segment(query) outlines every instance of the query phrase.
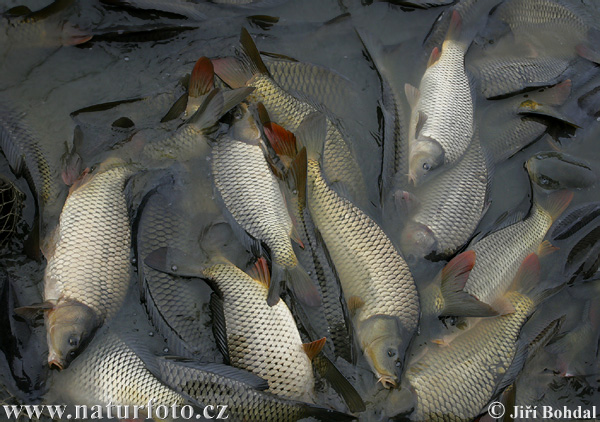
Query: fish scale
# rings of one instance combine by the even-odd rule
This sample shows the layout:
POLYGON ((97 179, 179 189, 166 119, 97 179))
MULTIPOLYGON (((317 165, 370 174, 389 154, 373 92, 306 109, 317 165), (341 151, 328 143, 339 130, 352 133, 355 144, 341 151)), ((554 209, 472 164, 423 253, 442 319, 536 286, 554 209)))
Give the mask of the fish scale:
MULTIPOLYGON (((427 69, 421 81, 420 90, 420 99, 415 111, 421 110, 428 116, 421 133, 438 141, 444 150, 446 163, 454 162, 461 157, 471 141, 473 133, 473 99, 469 80, 464 68, 464 47, 454 42, 445 42, 439 60, 427 69)), ((412 133, 414 137, 414 127, 412 133)))
POLYGON ((346 299, 357 295, 365 303, 357 313, 357 319, 361 321, 378 314, 398 317, 405 328, 411 332, 416 328, 419 314, 419 307, 417 291, 408 267, 389 239, 378 225, 349 201, 341 197, 327 185, 323 177, 318 163, 310 159, 308 163, 309 197, 309 208, 317 226, 322 234, 338 271, 346 299))
POLYGON ((534 203, 531 215, 521 222, 513 224, 489 235, 472 245, 467 249, 476 251, 476 261, 463 290, 473 295, 481 301, 490 304, 497 298, 501 296, 509 286, 517 272, 520 265, 526 256, 537 250, 552 222, 551 216, 540 207, 534 203))
POLYGON ((269 382, 269 392, 289 398, 312 402, 312 395, 314 380, 311 362, 302 347, 302 342, 293 317, 283 300, 271 307, 266 303, 267 289, 235 266, 227 265, 216 265, 205 270, 204 274, 214 282, 223 296, 229 354, 232 365, 252 372, 269 382))
POLYGON ((468 66, 469 70, 477 77, 479 89, 486 98, 492 98, 520 91, 532 87, 553 85, 563 79, 571 64, 572 59, 561 57, 543 57, 539 58, 519 57, 486 57, 471 61, 468 66))
POLYGON ((298 263, 289 236, 292 229, 292 223, 285 206, 284 199, 277 182, 266 161, 262 150, 258 144, 254 145, 225 136, 216 143, 212 153, 212 168, 215 185, 227 209, 239 225, 250 235, 268 245, 274 262, 286 268, 294 268, 298 263))
POLYGON ((72 364, 68 371, 60 373, 55 381, 56 385, 68 385, 68 397, 75 403, 91 406, 101 403, 110 403, 114 405, 146 405, 152 398, 156 404, 183 404, 184 400, 182 396, 170 389, 151 374, 144 363, 126 343, 116 335, 110 332, 101 337, 101 341, 96 340, 83 355, 72 364))
MULTIPOLYGON (((326 139, 323 155, 324 169, 329 180, 340 180, 347 184, 349 193, 355 201, 362 204, 366 202, 365 194, 366 190, 360 169, 339 127, 333 121, 331 116, 327 116, 326 139)), ((268 111, 271 118, 283 127, 292 132, 296 131, 302 121, 310 114, 318 109, 307 102, 298 99, 280 87, 270 78, 261 74, 255 74, 247 85, 257 88, 248 96, 253 102, 262 102, 268 111)))
POLYGON ((133 169, 125 165, 117 165, 93 176, 69 195, 61 212, 57 236, 58 240, 53 255, 49 258, 45 276, 46 281, 45 300, 70 299, 87 305, 102 319, 112 317, 119 309, 125 297, 129 284, 131 265, 129 260, 131 235, 127 203, 123 190, 125 182, 133 173, 133 169))
POLYGON ((419 360, 408 368, 406 375, 416 397, 416 407, 413 417, 417 420, 446 421, 468 421, 479 415, 495 392, 498 384, 511 365, 517 350, 517 342, 521 328, 534 308, 534 302, 529 298, 517 292, 510 292, 505 296, 515 309, 513 314, 483 320, 463 334, 456 338, 446 347, 433 347, 419 360))
MULTIPOLYGON (((420 201, 420 205, 412 217, 412 221, 427 227, 435 238, 436 244, 434 252, 440 255, 450 255, 467 242, 479 223, 485 208, 488 184, 488 171, 485 158, 478 140, 474 140, 464 156, 457 165, 449 169, 434 180, 427 182, 417 194, 420 201)), ((411 244, 402 245, 406 254, 411 248, 411 244)), ((415 230, 409 226, 406 231, 415 230)), ((421 253, 424 257, 429 251, 421 253)))
POLYGON ((204 356, 208 355, 207 348, 201 327, 204 322, 198 315, 201 305, 197 296, 199 293, 197 288, 198 281, 194 280, 183 281, 163 272, 154 269, 143 263, 143 258, 156 249, 169 246, 183 249, 187 246, 183 236, 189 228, 185 217, 182 212, 175 211, 175 207, 164 207, 164 203, 168 203, 173 200, 161 193, 152 196, 141 209, 141 219, 136 240, 138 261, 144 267, 140 269, 146 306, 153 324, 162 335, 166 337, 168 347, 174 354, 184 356, 197 353, 204 356))

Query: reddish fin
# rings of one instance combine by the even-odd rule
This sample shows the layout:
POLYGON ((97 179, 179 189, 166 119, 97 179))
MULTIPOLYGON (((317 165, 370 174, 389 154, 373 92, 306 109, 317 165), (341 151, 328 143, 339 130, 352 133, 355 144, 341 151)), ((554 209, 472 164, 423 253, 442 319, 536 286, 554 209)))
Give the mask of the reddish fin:
POLYGON ((544 240, 538 247, 538 249, 537 254, 538 254, 540 258, 544 257, 558 250, 559 250, 559 248, 552 245, 550 241, 548 240, 544 240))
POLYGON ((476 253, 472 250, 468 250, 458 255, 449 262, 441 271, 441 290, 444 300, 444 307, 439 316, 460 316, 485 317, 498 315, 498 312, 490 305, 480 301, 474 296, 463 290, 476 260, 476 253))
POLYGON ((536 253, 531 253, 524 259, 519 268, 518 271, 513 280, 512 289, 524 294, 526 294, 531 291, 539 283, 541 268, 539 258, 536 253))
POLYGON ((259 102, 256 107, 257 107, 257 111, 258 113, 259 119, 262 125, 265 125, 271 121, 268 112, 262 102, 259 102))
POLYGON ((302 345, 303 349, 308 357, 311 361, 321 352, 326 342, 326 338, 324 337, 320 339, 309 343, 305 343, 302 345))
POLYGON ((297 226, 297 222, 294 218, 293 220, 294 225, 293 223, 292 229, 290 233, 290 238, 296 243, 304 250, 305 246, 298 231, 297 226))
POLYGON ((453 289, 458 290, 463 289, 470 274, 470 272, 474 266, 476 261, 476 252, 473 250, 468 250, 458 255, 449 262, 442 270, 442 277, 441 281, 442 287, 442 291, 444 290, 444 286, 448 287, 452 286, 453 289))
POLYGON ((297 155, 296 138, 294 134, 275 123, 269 122, 264 125, 265 134, 271 145, 278 156, 286 156, 292 158, 297 155))
POLYGON ((194 97, 200 97, 210 92, 214 87, 214 68, 211 60, 206 57, 202 57, 196 62, 191 75, 189 85, 189 96, 194 97))
POLYGON ((438 47, 434 47, 432 51, 427 64, 427 68, 431 67, 432 65, 436 63, 439 58, 441 54, 441 52, 439 48, 438 47))
POLYGON ((267 261, 264 257, 260 257, 256 262, 253 268, 249 272, 251 277, 261 284, 267 289, 269 289, 271 282, 271 278, 269 269, 267 261))
POLYGON ((460 35, 462 27, 462 19, 458 11, 454 10, 451 16, 450 24, 448 30, 445 41, 452 40, 457 40, 460 35))

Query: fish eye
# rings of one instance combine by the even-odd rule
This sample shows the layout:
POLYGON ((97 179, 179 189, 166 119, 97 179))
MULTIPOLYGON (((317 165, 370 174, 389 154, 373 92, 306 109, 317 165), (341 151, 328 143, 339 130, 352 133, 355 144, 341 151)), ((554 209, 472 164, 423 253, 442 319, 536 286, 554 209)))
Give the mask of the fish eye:
POLYGON ((388 349, 387 353, 389 357, 393 357, 396 356, 396 351, 393 349, 388 349))
POLYGON ((395 366, 399 368, 403 365, 402 364, 400 361, 396 361, 395 366))
POLYGON ((236 108, 236 110, 234 112, 234 118, 237 119, 241 119, 243 114, 242 113, 241 109, 240 108, 236 108))
POLYGON ((68 341, 70 346, 77 347, 79 343, 78 339, 74 337, 70 337, 68 341))
POLYGON ((423 163, 423 168, 425 171, 429 171, 431 167, 429 163, 425 162, 427 163, 423 163))
POLYGON ((76 352, 75 351, 71 351, 70 353, 69 351, 69 355, 72 359, 73 358, 76 356, 76 352))

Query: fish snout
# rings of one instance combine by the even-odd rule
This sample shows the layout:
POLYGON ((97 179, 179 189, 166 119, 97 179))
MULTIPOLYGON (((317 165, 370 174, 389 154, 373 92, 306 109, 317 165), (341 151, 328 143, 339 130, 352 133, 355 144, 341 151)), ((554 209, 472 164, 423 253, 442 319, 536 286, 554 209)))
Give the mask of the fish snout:
POLYGON ((48 364, 51 370, 52 369, 63 370, 64 368, 64 364, 62 363, 57 359, 53 359, 48 361, 48 364))
POLYGON ((377 381, 382 383, 383 387, 387 389, 396 388, 398 384, 394 378, 396 378, 388 375, 381 375, 377 381))

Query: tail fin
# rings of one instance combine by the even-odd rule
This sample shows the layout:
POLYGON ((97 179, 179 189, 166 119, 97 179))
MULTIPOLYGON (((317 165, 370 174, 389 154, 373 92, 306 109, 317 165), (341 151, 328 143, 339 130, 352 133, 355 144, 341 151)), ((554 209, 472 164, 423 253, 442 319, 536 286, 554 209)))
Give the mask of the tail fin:
POLYGON ((573 192, 564 190, 560 191, 554 192, 539 201, 539 205, 548 213, 553 223, 560 216, 564 212, 569 205, 573 197, 573 192))
POLYGON ((211 60, 206 57, 202 57, 196 62, 191 75, 189 85, 189 96, 194 97, 199 97, 208 94, 214 87, 214 68, 211 60))
POLYGON ((244 54, 239 58, 230 57, 212 60, 215 72, 226 84, 233 88, 239 88, 247 85, 248 81, 256 74, 262 74, 269 75, 268 70, 261 58, 258 50, 252 38, 246 29, 242 27, 240 38, 240 42, 244 54))
POLYGON ((462 19, 459 12, 455 9, 452 13, 450 23, 446 37, 445 41, 452 40, 457 40, 461 33, 462 27, 462 19))
POLYGON ((290 282, 290 286, 296 298, 305 304, 311 307, 315 307, 321 305, 321 297, 311 278, 301 266, 298 264, 292 268, 287 268, 287 278, 290 282))
POLYGON ((188 119, 187 123, 195 126, 198 130, 205 131, 209 131, 225 113, 238 104, 250 94, 254 88, 241 88, 223 92, 218 89, 214 89, 207 97, 195 113, 188 119))
POLYGON ((253 74, 259 73, 269 75, 269 72, 263 61, 257 48, 251 36, 245 28, 241 28, 240 43, 244 52, 246 55, 249 62, 250 69, 251 69, 253 74))
POLYGON ((307 116, 301 123, 296 132, 297 140, 306 148, 307 154, 307 158, 310 160, 318 160, 322 153, 326 135, 326 119, 324 115, 318 112, 314 112, 307 116))
POLYGON ((444 307, 440 313, 440 316, 468 316, 479 317, 494 316, 498 315, 498 311, 488 304, 480 301, 474 296, 463 290, 476 261, 476 253, 472 250, 468 250, 458 255, 454 258, 442 269, 441 276, 441 291, 444 298, 444 307))

